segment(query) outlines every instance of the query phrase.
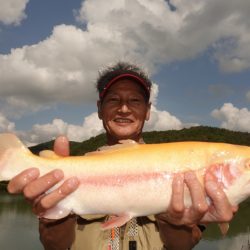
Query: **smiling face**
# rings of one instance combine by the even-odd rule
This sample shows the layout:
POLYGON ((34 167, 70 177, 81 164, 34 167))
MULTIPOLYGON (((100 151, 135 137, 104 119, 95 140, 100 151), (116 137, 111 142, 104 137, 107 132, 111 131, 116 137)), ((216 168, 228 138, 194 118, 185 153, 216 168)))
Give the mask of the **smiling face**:
POLYGON ((114 83, 108 90, 102 101, 97 101, 99 118, 103 121, 103 125, 106 131, 107 135, 107 144, 112 145, 118 143, 119 140, 126 139, 130 139, 134 140, 138 142, 141 140, 142 132, 145 120, 149 120, 150 110, 150 104, 146 101, 144 92, 142 88, 139 84, 132 80, 126 79, 122 79, 114 83))

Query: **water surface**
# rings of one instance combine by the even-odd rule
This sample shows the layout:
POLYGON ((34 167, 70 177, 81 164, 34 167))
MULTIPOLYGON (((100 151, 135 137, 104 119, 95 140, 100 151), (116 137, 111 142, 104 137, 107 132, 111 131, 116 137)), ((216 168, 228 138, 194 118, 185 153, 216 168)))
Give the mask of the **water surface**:
MULTIPOLYGON (((0 249, 13 250, 18 250, 22 249, 29 250, 42 250, 43 248, 39 240, 38 227, 38 222, 36 216, 33 215, 29 206, 23 199, 22 196, 14 196, 0 191, 0 249)), ((203 239, 200 242, 193 250, 250 250, 250 235, 249 231, 250 225, 250 200, 246 201, 247 202, 242 203, 238 212, 231 223, 229 231, 226 237, 222 237, 217 225, 211 225, 205 230, 203 239)))

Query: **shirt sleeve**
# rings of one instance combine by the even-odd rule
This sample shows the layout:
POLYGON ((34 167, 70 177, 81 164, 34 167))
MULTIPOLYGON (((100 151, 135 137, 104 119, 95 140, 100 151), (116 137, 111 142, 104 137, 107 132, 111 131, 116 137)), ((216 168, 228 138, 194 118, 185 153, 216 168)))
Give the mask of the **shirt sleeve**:
POLYGON ((44 218, 39 219, 39 226, 40 240, 43 245, 45 250, 64 250, 69 249, 73 242, 75 237, 75 231, 76 217, 75 215, 71 215, 69 216, 59 220, 54 220, 42 219, 44 218))
POLYGON ((164 244, 165 249, 168 250, 191 250, 200 240, 202 236, 202 233, 200 229, 197 225, 188 226, 182 225, 184 226, 179 226, 173 225, 169 223, 164 220, 158 218, 156 219, 159 229, 160 236, 164 244))

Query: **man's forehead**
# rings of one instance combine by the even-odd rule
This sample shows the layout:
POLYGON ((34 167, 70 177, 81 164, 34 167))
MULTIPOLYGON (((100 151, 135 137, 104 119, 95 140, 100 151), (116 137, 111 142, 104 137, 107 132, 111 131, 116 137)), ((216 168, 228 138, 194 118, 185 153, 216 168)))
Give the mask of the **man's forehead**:
POLYGON ((135 81, 128 79, 121 79, 116 82, 107 90, 107 94, 109 93, 113 93, 119 91, 129 91, 141 94, 141 95, 145 95, 145 92, 143 88, 140 84, 135 81))

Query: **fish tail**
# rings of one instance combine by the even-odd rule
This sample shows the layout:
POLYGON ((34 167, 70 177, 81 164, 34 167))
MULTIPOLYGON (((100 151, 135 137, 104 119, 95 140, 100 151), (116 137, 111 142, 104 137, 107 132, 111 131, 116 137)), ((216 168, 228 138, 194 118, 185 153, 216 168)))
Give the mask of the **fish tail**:
POLYGON ((7 179, 4 173, 6 169, 5 170, 5 166, 9 163, 9 152, 11 151, 10 149, 14 150, 25 151, 29 151, 27 147, 20 141, 16 135, 9 133, 2 133, 4 134, 0 134, 0 181, 6 180, 7 179))

